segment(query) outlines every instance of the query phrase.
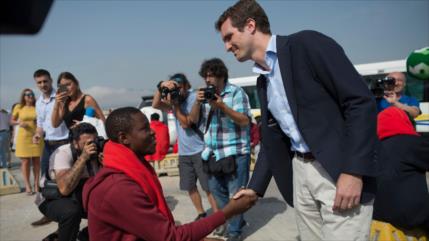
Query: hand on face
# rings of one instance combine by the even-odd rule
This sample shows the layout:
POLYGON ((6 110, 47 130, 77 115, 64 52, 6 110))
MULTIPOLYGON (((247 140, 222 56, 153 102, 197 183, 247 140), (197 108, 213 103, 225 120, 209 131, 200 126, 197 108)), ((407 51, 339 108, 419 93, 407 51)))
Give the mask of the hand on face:
POLYGON ((68 92, 64 91, 66 92, 59 92, 57 91, 55 98, 56 102, 64 104, 68 97, 69 97, 68 92))
POLYGON ((87 140, 85 143, 85 144, 82 151, 81 156, 86 161, 90 159, 91 155, 96 154, 97 152, 97 148, 93 140, 87 140))

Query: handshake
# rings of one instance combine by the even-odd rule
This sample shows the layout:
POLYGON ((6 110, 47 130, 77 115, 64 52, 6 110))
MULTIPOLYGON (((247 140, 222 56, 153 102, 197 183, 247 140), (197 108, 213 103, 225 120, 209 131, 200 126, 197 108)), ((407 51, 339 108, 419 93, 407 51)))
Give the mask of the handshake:
POLYGON ((258 197, 256 193, 256 192, 251 189, 240 189, 222 210, 224 214, 226 219, 228 219, 234 216, 245 212, 249 209, 256 203, 258 197))

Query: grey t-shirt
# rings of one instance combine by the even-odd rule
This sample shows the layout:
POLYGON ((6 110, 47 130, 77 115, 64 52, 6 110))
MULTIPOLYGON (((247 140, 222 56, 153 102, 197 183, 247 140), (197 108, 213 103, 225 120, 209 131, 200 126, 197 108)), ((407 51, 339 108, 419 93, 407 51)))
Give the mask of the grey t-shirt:
MULTIPOLYGON (((178 137, 178 152, 180 156, 187 155, 185 156, 197 154, 202 151, 204 147, 204 142, 192 128, 185 128, 187 129, 182 128, 179 122, 176 117, 176 126, 178 137)), ((188 96, 184 102, 182 103, 180 107, 183 113, 187 115, 191 112, 194 103, 196 99, 196 92, 191 89, 188 92, 188 96)))

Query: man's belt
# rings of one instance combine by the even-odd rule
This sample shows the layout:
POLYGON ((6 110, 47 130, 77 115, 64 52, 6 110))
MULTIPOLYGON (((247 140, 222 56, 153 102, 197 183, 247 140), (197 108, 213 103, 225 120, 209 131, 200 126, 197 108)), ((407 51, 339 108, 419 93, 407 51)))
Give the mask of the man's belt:
POLYGON ((62 140, 45 140, 45 144, 46 143, 49 145, 64 145, 69 143, 69 140, 68 139, 64 139, 62 140))
POLYGON ((295 155, 300 158, 307 160, 315 160, 315 159, 314 155, 310 152, 303 153, 296 151, 295 150, 295 155))

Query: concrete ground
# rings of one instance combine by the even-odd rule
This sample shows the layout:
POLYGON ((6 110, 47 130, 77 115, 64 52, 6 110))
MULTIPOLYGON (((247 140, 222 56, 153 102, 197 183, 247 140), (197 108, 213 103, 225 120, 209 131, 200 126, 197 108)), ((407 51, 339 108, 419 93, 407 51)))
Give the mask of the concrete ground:
MULTIPOLYGON (((250 224, 243 229, 245 240, 297 240, 298 235, 293 212, 293 208, 289 207, 283 200, 275 184, 271 182, 265 198, 259 200, 255 206, 245 214, 245 219, 250 224)), ((30 223, 42 217, 34 203, 35 196, 28 196, 24 193, 0 196, 0 241, 21 241, 40 240, 50 233, 56 230, 57 224, 53 222, 47 225, 39 227, 32 227, 30 223)), ((163 175, 160 179, 166 198, 176 220, 183 224, 190 222, 197 216, 196 212, 186 192, 180 191, 178 186, 180 181, 178 176, 171 177, 163 175)), ((17 180, 21 188, 24 187, 20 170, 20 161, 14 158, 12 164, 11 172, 17 180)), ((204 194, 202 194, 204 206, 208 210, 209 205, 204 194)), ((86 226, 86 220, 84 220, 80 226, 86 226)))

